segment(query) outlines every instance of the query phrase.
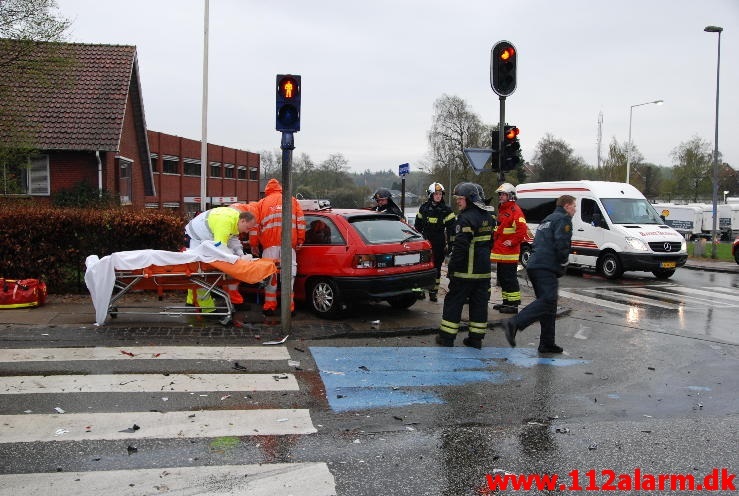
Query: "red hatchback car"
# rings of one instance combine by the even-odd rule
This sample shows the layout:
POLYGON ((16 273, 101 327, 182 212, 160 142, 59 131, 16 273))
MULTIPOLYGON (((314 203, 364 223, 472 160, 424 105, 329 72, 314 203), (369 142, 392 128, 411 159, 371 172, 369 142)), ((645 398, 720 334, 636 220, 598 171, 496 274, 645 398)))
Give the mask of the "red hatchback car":
POLYGON ((424 292, 434 287, 435 279, 430 243, 413 228, 393 215, 358 209, 340 209, 322 208, 315 202, 302 200, 306 225, 306 242, 297 253, 298 271, 294 287, 296 300, 305 302, 316 314, 326 317, 337 317, 353 303, 359 301, 387 301, 393 308, 410 308, 424 292))

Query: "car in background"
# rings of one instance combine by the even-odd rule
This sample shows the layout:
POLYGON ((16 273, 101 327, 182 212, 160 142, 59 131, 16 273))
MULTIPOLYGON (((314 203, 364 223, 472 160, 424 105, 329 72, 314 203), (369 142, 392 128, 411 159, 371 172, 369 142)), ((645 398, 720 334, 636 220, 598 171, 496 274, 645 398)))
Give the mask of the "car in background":
POLYGON ((737 264, 739 264, 739 238, 736 238, 733 243, 732 248, 732 254, 737 264))
POLYGON ((417 231, 394 215, 360 209, 332 209, 324 201, 300 200, 306 224, 306 241, 297 252, 298 269, 294 287, 296 301, 305 302, 314 313, 327 318, 336 318, 358 301, 385 301, 395 308, 410 308, 423 294, 434 286, 436 275, 432 260, 430 243, 417 231))

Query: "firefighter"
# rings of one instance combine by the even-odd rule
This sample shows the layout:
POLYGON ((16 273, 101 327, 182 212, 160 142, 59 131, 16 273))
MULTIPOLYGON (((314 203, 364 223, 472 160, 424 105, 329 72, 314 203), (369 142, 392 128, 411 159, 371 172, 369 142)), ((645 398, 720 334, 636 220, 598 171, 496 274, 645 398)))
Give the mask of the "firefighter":
POLYGON ((490 283, 491 273, 489 260, 492 242, 493 217, 485 207, 483 188, 475 183, 465 182, 457 185, 454 189, 454 196, 459 212, 455 224, 454 240, 448 265, 449 291, 445 298, 437 343, 442 346, 453 346, 460 326, 461 315, 465 302, 469 299, 469 334, 463 341, 463 345, 480 349, 487 327, 488 303, 490 295, 490 283))
MULTIPOLYGON (((270 179, 265 188, 265 196, 256 205, 257 218, 258 224, 250 231, 249 240, 252 254, 258 257, 260 245, 262 249, 261 256, 264 258, 281 260, 282 212, 282 187, 277 179, 270 179)), ((291 239, 292 243, 292 275, 290 293, 290 309, 292 314, 295 308, 292 289, 297 271, 296 249, 300 249, 305 241, 305 221, 302 209, 296 198, 292 197, 291 239)), ((276 314, 277 306, 277 295, 278 275, 274 274, 269 280, 265 289, 265 298, 263 306, 263 312, 265 316, 272 316, 276 314)), ((282 294, 288 294, 283 287, 282 294)))
POLYGON ((526 220, 522 211, 516 202, 516 189, 511 183, 502 183, 496 191, 499 201, 497 220, 497 225, 494 232, 494 241, 490 261, 496 263, 496 270, 497 280, 501 288, 502 303, 494 305, 493 308, 504 314, 516 314, 521 301, 520 287, 517 276, 517 271, 520 252, 520 246, 527 232, 526 220))
POLYGON ((376 202, 376 206, 372 208, 373 211, 384 212, 397 215, 400 219, 405 220, 402 210, 398 206, 392 199, 392 194, 388 189, 380 188, 373 194, 373 198, 376 202))
POLYGON ((425 239, 429 240, 432 246, 433 263, 436 270, 436 278, 433 290, 429 291, 429 298, 431 302, 437 302, 438 289, 440 284, 441 270, 450 240, 452 239, 455 216, 450 206, 445 203, 444 198, 445 190, 441 183, 435 182, 428 186, 428 200, 420 207, 415 219, 415 228, 424 235, 425 239))

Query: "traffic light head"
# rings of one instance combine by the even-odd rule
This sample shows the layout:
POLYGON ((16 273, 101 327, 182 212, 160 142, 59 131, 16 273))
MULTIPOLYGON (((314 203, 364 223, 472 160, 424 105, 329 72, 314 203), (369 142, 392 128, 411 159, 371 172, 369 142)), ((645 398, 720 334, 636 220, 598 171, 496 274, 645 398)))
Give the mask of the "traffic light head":
POLYGON ((506 125, 504 128, 503 145, 503 160, 501 166, 501 171, 509 171, 515 169, 522 160, 520 149, 520 143, 518 137, 520 130, 516 126, 510 125, 506 125))
POLYGON ((504 97, 508 96, 514 92, 516 88, 517 51, 513 44, 507 41, 500 41, 491 49, 491 63, 490 72, 491 86, 494 92, 500 96, 504 97))
POLYGON ((297 75, 276 75, 276 130, 283 132, 296 132, 300 130, 300 114, 301 92, 301 76, 297 75))

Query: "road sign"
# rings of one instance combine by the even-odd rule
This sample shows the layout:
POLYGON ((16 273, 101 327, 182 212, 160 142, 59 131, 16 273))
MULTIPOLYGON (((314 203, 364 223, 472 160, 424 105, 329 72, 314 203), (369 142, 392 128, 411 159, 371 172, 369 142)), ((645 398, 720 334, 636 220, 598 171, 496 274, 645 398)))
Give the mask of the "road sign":
POLYGON ((493 153, 493 149, 487 149, 469 148, 463 150, 466 157, 476 175, 479 175, 483 171, 485 166, 491 158, 493 153))
POLYGON ((404 176, 408 175, 410 171, 410 167, 409 163, 406 163, 399 165, 399 176, 404 176))

